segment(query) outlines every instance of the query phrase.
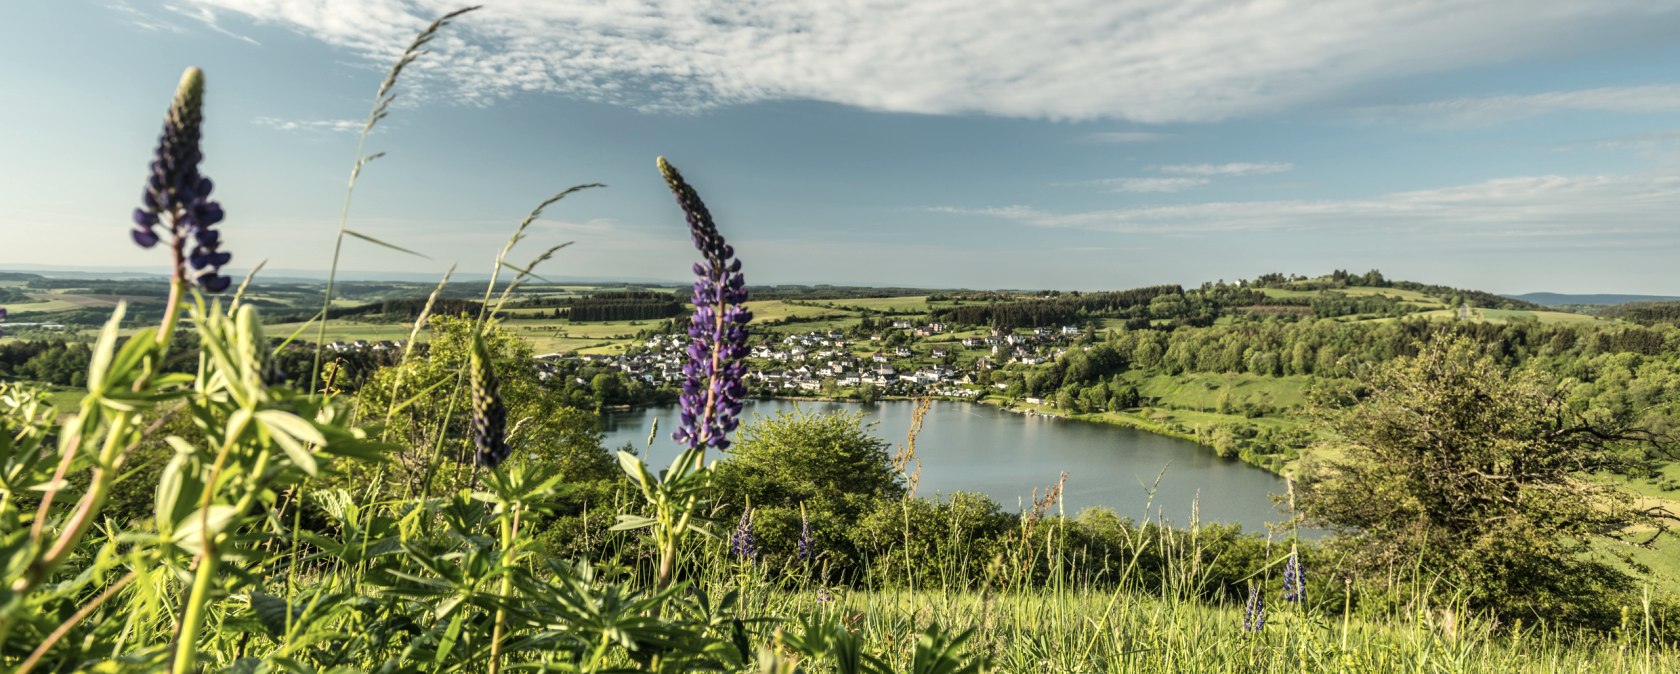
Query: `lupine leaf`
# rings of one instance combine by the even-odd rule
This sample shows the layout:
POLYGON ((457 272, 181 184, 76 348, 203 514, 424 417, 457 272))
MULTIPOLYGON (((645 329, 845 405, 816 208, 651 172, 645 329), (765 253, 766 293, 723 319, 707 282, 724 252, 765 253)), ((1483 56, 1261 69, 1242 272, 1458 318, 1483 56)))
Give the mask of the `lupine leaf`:
POLYGON ((303 608, 290 606, 287 601, 279 597, 254 591, 249 594, 250 604, 258 620, 271 637, 278 641, 284 637, 289 622, 299 619, 303 613, 303 608))
POLYGON ((127 302, 119 302, 98 336, 92 351, 87 384, 89 392, 97 394, 107 388, 106 377, 114 355, 115 343, 122 319, 126 311, 127 302))

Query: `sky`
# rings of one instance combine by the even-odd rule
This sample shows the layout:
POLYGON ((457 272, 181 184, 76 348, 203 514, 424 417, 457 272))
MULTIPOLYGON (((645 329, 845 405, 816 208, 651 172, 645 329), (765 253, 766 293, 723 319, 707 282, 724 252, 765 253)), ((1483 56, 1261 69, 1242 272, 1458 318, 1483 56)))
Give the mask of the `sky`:
MULTIPOLYGON (((510 259, 521 263, 553 244, 573 242, 541 270, 556 277, 682 279, 695 253, 653 160, 663 154, 696 186, 744 263, 748 282, 1099 290, 1342 269, 1507 293, 1539 291, 1680 294, 1680 3, 1673 0, 1339 0, 918 0, 914 2, 766 0, 492 0, 446 29, 399 84, 397 105, 368 138, 366 152, 386 152, 364 172, 349 210, 349 228, 426 255, 420 258, 349 240, 341 268, 361 272, 489 272, 506 237, 533 206, 571 184, 606 183, 552 205, 510 259)), ((126 233, 175 83, 188 65, 206 71, 204 166, 229 217, 221 227, 236 268, 327 269, 363 120, 388 66, 431 19, 460 5, 432 0, 61 0, 0 3, 0 148, 0 265, 150 269, 166 264, 161 250, 138 250, 126 233)))

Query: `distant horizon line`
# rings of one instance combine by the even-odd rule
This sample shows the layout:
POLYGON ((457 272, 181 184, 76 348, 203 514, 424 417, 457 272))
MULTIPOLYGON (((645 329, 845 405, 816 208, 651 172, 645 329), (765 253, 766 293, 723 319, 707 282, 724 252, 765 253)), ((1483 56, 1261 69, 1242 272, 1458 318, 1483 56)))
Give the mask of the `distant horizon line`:
MULTIPOLYGON (((115 265, 61 265, 22 263, 0 263, 0 272, 32 273, 47 276, 57 275, 109 280, 120 280, 100 274, 165 278, 164 274, 151 267, 115 265)), ((1003 287, 931 286, 901 283, 813 282, 787 282, 751 283, 749 287, 780 286, 827 287, 945 291, 1017 292, 1052 291, 1068 292, 1074 290, 1051 287, 1003 287)), ((557 284, 620 284, 680 287, 690 285, 691 281, 644 277, 561 276, 546 275, 545 282, 557 284)), ((441 273, 356 270, 339 269, 336 276, 342 281, 374 281, 434 283, 443 278, 441 273)), ((1549 295, 1563 297, 1608 296, 1661 300, 1680 299, 1680 295, 1647 292, 1601 291, 1530 291, 1519 293, 1491 293, 1517 299, 1549 295)), ((271 268, 264 267, 263 274, 269 281, 325 283, 329 269, 271 268)), ((487 281, 491 274, 478 272, 452 274, 452 281, 487 281)), ((228 268, 234 278, 243 278, 251 270, 228 268)), ((1096 290, 1075 290, 1079 292, 1096 292, 1131 289, 1116 287, 1096 290)), ((1389 279, 1426 283, 1416 279, 1389 279)), ((1176 284, 1188 288, 1196 287, 1190 284, 1176 284)), ((1464 290, 1482 290, 1465 286, 1464 290)), ((1155 283, 1132 287, 1165 284, 1155 283)))

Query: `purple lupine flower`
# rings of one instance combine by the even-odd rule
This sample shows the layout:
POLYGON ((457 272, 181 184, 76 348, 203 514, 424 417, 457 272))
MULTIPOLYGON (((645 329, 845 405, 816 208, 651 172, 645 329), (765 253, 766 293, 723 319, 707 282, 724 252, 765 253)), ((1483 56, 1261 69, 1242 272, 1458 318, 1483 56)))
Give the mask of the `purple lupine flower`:
POLYGON ((142 206, 134 211, 132 237, 140 247, 151 248, 161 240, 155 227, 165 221, 175 267, 172 272, 173 278, 190 281, 208 292, 220 292, 230 285, 231 278, 219 274, 220 268, 230 260, 230 254, 220 251, 219 231, 211 228, 225 218, 220 204, 209 199, 214 184, 198 172, 203 156, 200 147, 204 77, 199 68, 188 68, 183 75, 168 114, 142 198, 142 206))
POLYGON ((476 449, 475 458, 477 464, 494 470, 510 453, 505 439, 506 419, 506 409, 499 394, 499 387, 488 350, 480 336, 474 333, 471 345, 469 371, 471 385, 473 441, 476 449))
POLYGON ((757 554, 757 542, 752 530, 751 519, 752 510, 744 509, 736 529, 731 536, 731 549, 736 556, 744 560, 749 560, 755 558, 757 554))
POLYGON ((1299 602, 1305 605, 1306 593, 1304 578, 1299 560, 1298 550, 1292 549, 1290 556, 1285 568, 1283 583, 1283 599, 1287 601, 1299 602))
POLYGON ((797 555, 799 559, 808 560, 815 558, 815 550, 807 517, 802 506, 801 511, 801 529, 800 536, 797 542, 797 555))
POLYGON ((816 592, 816 601, 819 603, 825 603, 831 601, 833 598, 829 591, 826 587, 819 587, 816 592))
POLYGON ((1265 607, 1261 589, 1258 584, 1249 583, 1249 595, 1245 605, 1243 617, 1243 629, 1248 632, 1259 632, 1265 624, 1265 607))
POLYGON ((7 317, 7 309, 4 307, 0 307, 0 337, 4 336, 3 324, 7 317))
POLYGON ((717 229, 711 215, 695 190, 685 182, 677 169, 660 156, 656 164, 686 216, 694 244, 706 260, 693 266, 696 277, 692 301, 695 307, 688 333, 691 339, 681 395, 681 424, 672 439, 691 448, 729 448, 728 434, 737 428, 746 390, 744 384, 747 328, 753 314, 743 306, 748 297, 740 263, 717 229))

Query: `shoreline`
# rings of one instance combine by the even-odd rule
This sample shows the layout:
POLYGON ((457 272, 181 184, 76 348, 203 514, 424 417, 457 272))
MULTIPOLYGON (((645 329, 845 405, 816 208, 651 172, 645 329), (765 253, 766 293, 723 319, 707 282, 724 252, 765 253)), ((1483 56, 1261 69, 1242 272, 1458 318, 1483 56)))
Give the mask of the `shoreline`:
MULTIPOLYGON (((1214 451, 1213 447, 1200 441, 1194 434, 1177 431, 1127 412, 1107 412, 1091 414, 1067 414, 1051 411, 1041 405, 1018 403, 1010 407, 1004 406, 1004 400, 987 395, 974 399, 933 396, 895 396, 881 396, 876 402, 894 402, 913 401, 926 398, 944 402, 961 402, 988 405, 1005 412, 1025 415, 1030 414, 1046 418, 1081 421, 1125 428, 1192 443, 1209 451, 1214 451)), ((754 401, 763 400, 777 401, 867 404, 852 397, 754 395, 747 398, 754 401)), ((1230 457, 1235 461, 1284 478, 1290 477, 1286 472, 1274 470, 1267 466, 1249 462, 1236 457, 1230 457)), ((623 405, 612 411, 627 411, 652 405, 623 405)))

